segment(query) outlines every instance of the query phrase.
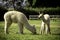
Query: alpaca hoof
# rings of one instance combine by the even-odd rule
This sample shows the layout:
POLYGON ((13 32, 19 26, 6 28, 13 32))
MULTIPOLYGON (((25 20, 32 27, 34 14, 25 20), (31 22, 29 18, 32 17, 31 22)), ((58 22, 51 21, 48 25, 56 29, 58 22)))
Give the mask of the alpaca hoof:
POLYGON ((33 34, 37 34, 35 31, 33 34))
POLYGON ((19 33, 21 32, 16 32, 16 34, 23 34, 23 32, 19 33))
POLYGON ((52 32, 48 33, 51 34, 51 33, 52 32))
POLYGON ((6 33, 4 34, 8 34, 10 33, 6 33))

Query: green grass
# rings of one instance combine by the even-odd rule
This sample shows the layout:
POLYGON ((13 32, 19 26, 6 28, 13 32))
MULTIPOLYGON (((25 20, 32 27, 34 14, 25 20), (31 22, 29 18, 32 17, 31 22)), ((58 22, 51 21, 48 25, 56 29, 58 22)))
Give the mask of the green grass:
POLYGON ((31 25, 35 25, 36 26, 37 34, 34 35, 24 27, 24 34, 19 34, 15 33, 18 32, 18 25, 13 23, 9 29, 9 34, 6 34, 5 36, 4 31, 4 21, 0 21, 0 40, 60 40, 60 20, 58 21, 53 21, 52 19, 50 25, 51 23, 51 32, 52 34, 45 35, 44 33, 43 35, 39 34, 39 33, 41 22, 41 20, 29 20, 29 22, 31 25))

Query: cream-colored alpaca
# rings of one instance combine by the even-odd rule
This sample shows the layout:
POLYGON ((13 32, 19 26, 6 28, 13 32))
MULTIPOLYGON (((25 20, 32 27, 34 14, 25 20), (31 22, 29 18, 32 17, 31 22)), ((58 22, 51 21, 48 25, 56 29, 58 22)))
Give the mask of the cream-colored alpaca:
POLYGON ((22 12, 14 11, 9 11, 4 14, 5 25, 5 29, 4 27, 5 34, 8 33, 9 33, 8 30, 9 27, 12 23, 13 22, 18 24, 19 28, 19 31, 22 35, 23 31, 23 26, 24 26, 30 31, 35 34, 36 32, 36 30, 34 26, 32 26, 28 23, 28 19, 27 18, 22 12))
POLYGON ((50 33, 50 16, 48 14, 44 14, 42 13, 37 17, 42 19, 41 27, 40 32, 42 34, 43 34, 45 30, 46 35, 48 33, 50 33))

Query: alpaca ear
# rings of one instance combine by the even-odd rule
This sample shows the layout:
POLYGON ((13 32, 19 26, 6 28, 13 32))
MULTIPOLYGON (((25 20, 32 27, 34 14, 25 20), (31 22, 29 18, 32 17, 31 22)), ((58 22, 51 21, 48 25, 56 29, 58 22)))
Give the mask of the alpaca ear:
POLYGON ((40 12, 39 13, 40 15, 40 12))

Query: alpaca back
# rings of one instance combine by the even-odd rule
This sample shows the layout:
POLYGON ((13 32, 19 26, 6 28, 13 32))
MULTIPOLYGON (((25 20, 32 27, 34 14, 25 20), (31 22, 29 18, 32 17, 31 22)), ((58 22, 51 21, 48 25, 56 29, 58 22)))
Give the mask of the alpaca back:
POLYGON ((50 23, 50 16, 47 14, 45 14, 45 16, 44 14, 42 19, 44 23, 50 23))
POLYGON ((4 14, 4 19, 8 20, 9 21, 16 22, 14 23, 19 22, 26 23, 28 19, 27 18, 22 12, 14 11, 9 11, 4 14))
POLYGON ((50 18, 51 17, 47 14, 44 15, 45 20, 49 20, 50 18))

